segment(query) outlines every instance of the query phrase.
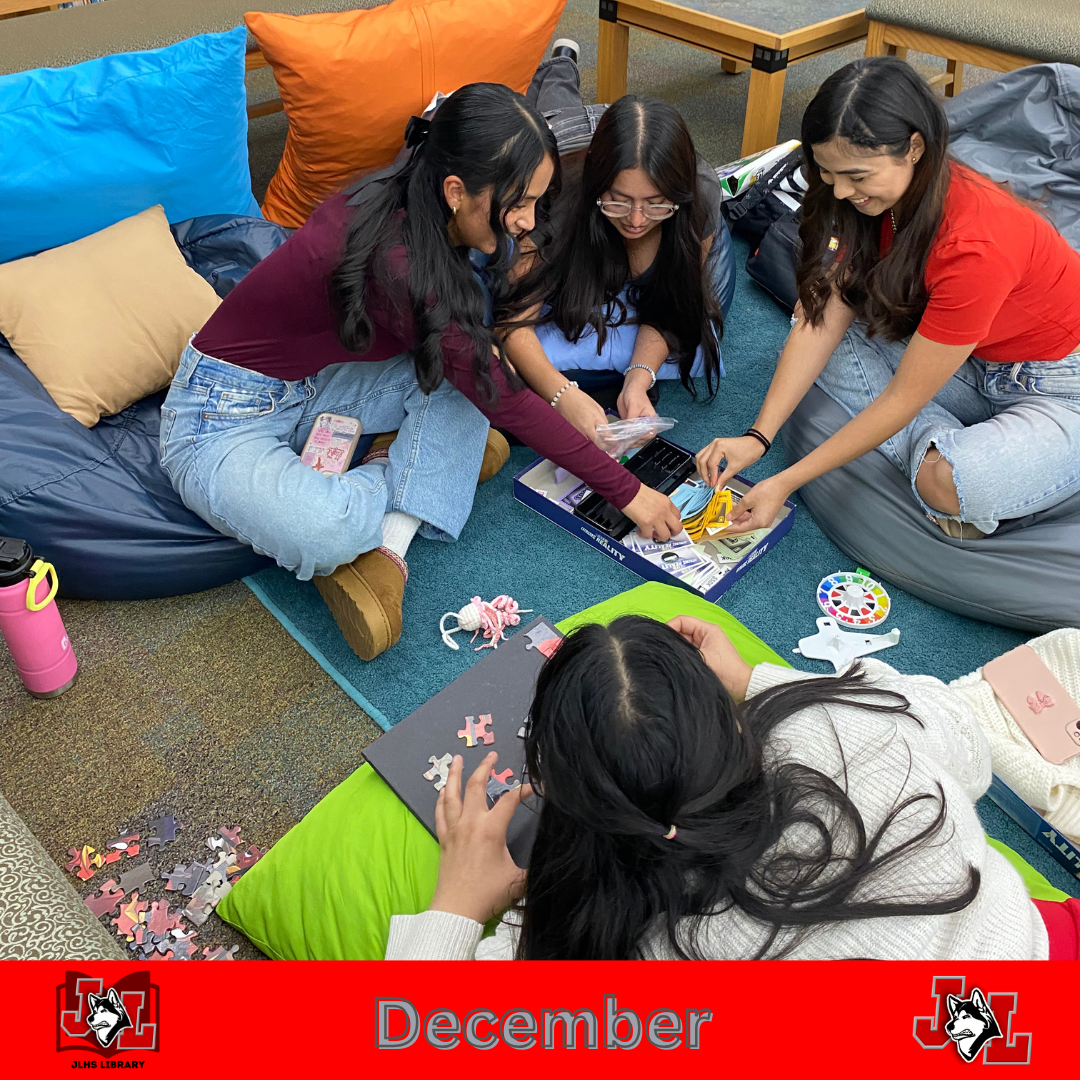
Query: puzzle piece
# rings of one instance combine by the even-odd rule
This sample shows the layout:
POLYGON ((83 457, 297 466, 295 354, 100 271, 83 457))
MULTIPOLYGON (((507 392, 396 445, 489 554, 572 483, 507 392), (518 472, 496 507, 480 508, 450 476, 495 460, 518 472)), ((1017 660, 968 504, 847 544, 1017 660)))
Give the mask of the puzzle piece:
POLYGON ((147 961, 170 961, 177 959, 172 951, 170 951, 163 955, 155 951, 150 955, 146 957, 147 961))
POLYGON ((161 936, 148 932, 144 926, 134 928, 134 940, 128 945, 131 951, 141 955, 142 959, 149 959, 155 952, 163 954, 168 953, 172 948, 172 940, 167 935, 161 936))
POLYGON ((70 847, 68 854, 72 857, 65 867, 69 872, 73 872, 81 879, 85 881, 90 879, 103 864, 103 857, 95 853, 95 848, 85 845, 80 848, 70 847))
POLYGON ((492 805, 507 792, 520 786, 520 781, 509 782, 509 778, 513 776, 511 768, 507 768, 498 774, 492 769, 486 785, 486 793, 492 805))
POLYGON ((428 759, 432 767, 423 773, 424 778, 433 782, 436 791, 440 791, 446 785, 450 765, 452 761, 452 755, 448 753, 437 759, 433 754, 428 759))
POLYGON ((125 855, 129 858, 133 858, 139 854, 140 850, 140 833, 128 832, 107 841, 105 847, 110 850, 105 859, 106 862, 113 862, 125 855))
POLYGON ((177 831, 184 827, 178 824, 173 816, 169 814, 153 819, 146 823, 143 831, 146 835, 146 843, 150 846, 160 846, 165 843, 175 841, 177 831))
POLYGON ((491 714, 481 714, 478 721, 472 716, 465 717, 465 728, 457 732, 458 738, 464 738, 468 747, 474 747, 479 741, 490 746, 494 741, 494 733, 486 728, 492 723, 491 714))
POLYGON ((122 907, 119 916, 111 920, 115 927, 117 934, 126 938, 129 942, 134 940, 134 932, 136 927, 144 924, 147 902, 140 901, 137 890, 122 907))
POLYGON ((118 888, 116 880, 110 879, 99 886, 99 895, 86 897, 84 901, 95 917, 100 918, 105 915, 113 915, 125 895, 125 890, 118 888))
POLYGON ((240 846, 240 827, 228 828, 223 826, 218 829, 218 835, 206 838, 206 844, 212 852, 222 851, 229 853, 235 852, 240 846))
POLYGON ((859 657, 896 645, 900 639, 900 631, 897 627, 885 635, 872 635, 841 630, 835 619, 823 617, 817 619, 818 633, 800 640, 793 652, 810 659, 831 661, 837 674, 844 671, 859 657))
POLYGON ((215 961, 231 961, 235 960, 235 954, 240 946, 235 945, 226 950, 223 946, 218 946, 213 948, 207 947, 203 948, 202 952, 204 960, 215 961))
POLYGON ((195 924, 201 926, 207 919, 220 900, 231 889, 231 883, 226 879, 225 870, 221 869, 212 869, 205 882, 196 889, 184 910, 184 915, 195 924))
POLYGON ((171 873, 163 873, 159 875, 168 882, 164 888, 168 891, 177 891, 189 896, 193 894, 195 890, 205 882, 211 871, 211 865, 195 862, 187 866, 178 863, 171 873))
POLYGON ((147 861, 129 869, 119 876, 118 883, 128 893, 136 889, 142 888, 156 877, 156 873, 147 861))
POLYGON ((562 639, 554 629, 542 623, 525 634, 526 650, 538 649, 546 658, 550 658, 561 645, 562 639))
POLYGON ((229 874, 235 874, 235 879, 237 879, 266 854, 266 851, 254 845, 243 851, 237 851, 236 856, 236 864, 229 868, 229 874))
POLYGON ((240 826, 229 828, 223 826, 218 829, 220 835, 224 838, 235 848, 239 847, 241 842, 239 834, 241 830, 240 826))
POLYGON ((182 923, 178 912, 171 911, 167 900, 152 901, 146 921, 147 931, 155 935, 163 936, 173 929, 182 927, 182 923))

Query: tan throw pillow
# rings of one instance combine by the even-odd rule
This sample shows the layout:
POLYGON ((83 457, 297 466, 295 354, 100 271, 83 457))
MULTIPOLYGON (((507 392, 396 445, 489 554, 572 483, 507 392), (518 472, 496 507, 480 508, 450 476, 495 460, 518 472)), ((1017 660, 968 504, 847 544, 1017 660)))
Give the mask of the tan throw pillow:
POLYGON ((173 238, 162 207, 155 206, 80 240, 37 255, 0 265, 0 332, 61 408, 88 427, 169 384, 190 336, 201 328, 220 302, 209 283, 188 267, 173 238))

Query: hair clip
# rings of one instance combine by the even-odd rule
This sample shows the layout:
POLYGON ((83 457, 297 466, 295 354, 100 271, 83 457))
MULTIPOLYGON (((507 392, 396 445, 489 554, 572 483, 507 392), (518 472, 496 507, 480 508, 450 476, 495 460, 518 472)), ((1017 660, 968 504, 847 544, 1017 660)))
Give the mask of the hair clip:
POLYGON ((430 121, 419 116, 412 116, 407 123, 405 130, 405 142, 407 148, 413 148, 426 141, 430 128, 430 121))
POLYGON ((671 825, 668 832, 664 834, 664 839, 669 840, 675 838, 677 831, 676 827, 673 825, 671 825))

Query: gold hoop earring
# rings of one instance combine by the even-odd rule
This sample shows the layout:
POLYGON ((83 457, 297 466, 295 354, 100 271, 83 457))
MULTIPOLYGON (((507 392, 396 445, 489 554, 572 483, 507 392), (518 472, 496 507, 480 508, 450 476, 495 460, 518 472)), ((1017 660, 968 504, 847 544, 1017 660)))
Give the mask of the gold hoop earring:
POLYGON ((454 215, 455 217, 458 210, 458 208, 456 205, 451 207, 453 216, 454 215))

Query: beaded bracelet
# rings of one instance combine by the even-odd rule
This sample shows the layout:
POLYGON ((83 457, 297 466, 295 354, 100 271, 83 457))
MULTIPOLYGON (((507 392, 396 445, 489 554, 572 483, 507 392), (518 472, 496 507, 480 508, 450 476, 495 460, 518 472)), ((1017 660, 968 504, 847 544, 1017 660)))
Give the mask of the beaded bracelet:
POLYGON ((579 388, 577 381, 569 381, 563 385, 550 401, 550 405, 554 408, 562 395, 570 388, 579 388))
POLYGON ((771 441, 759 431, 756 428, 752 427, 745 432, 743 437, 751 437, 757 439, 764 448, 763 457, 771 448, 771 441))
POLYGON ((657 380, 656 372, 650 366, 640 363, 632 364, 627 368, 627 373, 631 370, 638 368, 648 371, 651 377, 650 390, 654 387, 657 380))

